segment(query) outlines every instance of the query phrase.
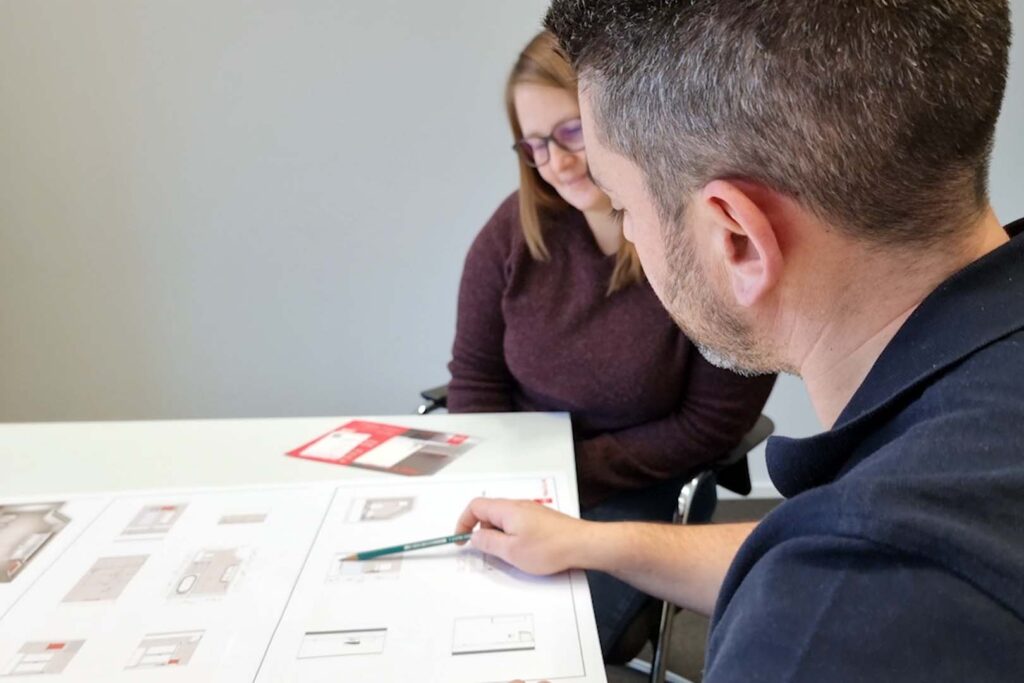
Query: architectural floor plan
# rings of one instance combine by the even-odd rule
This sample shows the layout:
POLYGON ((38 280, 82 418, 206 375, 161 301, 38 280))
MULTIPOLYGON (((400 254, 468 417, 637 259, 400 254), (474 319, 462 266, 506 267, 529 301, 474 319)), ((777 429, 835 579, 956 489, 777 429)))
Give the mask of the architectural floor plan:
POLYGON ((32 503, 19 505, 0 505, 0 583, 10 583, 45 544, 67 525, 68 520, 59 510, 61 503, 32 503))
POLYGON ((0 502, 0 680, 38 679, 57 682, 150 681, 310 681, 481 683, 514 680, 591 683, 605 680, 585 577, 580 573, 534 578, 468 547, 446 545, 359 562, 346 559, 355 552, 448 534, 466 502, 478 495, 524 498, 575 514, 575 502, 558 498, 567 485, 558 476, 539 474, 387 483, 375 480, 216 490, 135 492, 0 502))

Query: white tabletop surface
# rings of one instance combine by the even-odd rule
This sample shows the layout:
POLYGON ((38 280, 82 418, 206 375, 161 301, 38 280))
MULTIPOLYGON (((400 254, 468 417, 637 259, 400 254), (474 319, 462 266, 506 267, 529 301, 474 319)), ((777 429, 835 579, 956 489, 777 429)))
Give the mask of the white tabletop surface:
POLYGON ((569 415, 564 413, 507 413, 499 414, 450 414, 254 419, 0 424, 0 496, 9 496, 264 483, 276 483, 363 478, 397 479, 398 475, 289 457, 283 455, 354 418, 430 430, 459 432, 478 438, 481 442, 433 477, 474 474, 507 474, 548 471, 566 473, 573 501, 577 496, 573 445, 569 415))
MULTIPOLYGON (((560 497, 564 507, 574 511, 577 495, 571 421, 566 413, 509 413, 414 416, 410 415, 259 419, 0 424, 0 505, 6 499, 47 495, 210 487, 326 481, 416 482, 418 478, 285 456, 285 452, 298 448, 355 418, 427 430, 462 433, 479 439, 477 444, 426 481, 481 476, 551 473, 563 474, 568 496, 560 497)), ((577 626, 582 627, 581 652, 588 663, 589 674, 572 680, 605 681, 596 630, 590 610, 577 611, 577 626)), ((582 572, 572 572, 573 604, 589 603, 589 594, 582 572)))

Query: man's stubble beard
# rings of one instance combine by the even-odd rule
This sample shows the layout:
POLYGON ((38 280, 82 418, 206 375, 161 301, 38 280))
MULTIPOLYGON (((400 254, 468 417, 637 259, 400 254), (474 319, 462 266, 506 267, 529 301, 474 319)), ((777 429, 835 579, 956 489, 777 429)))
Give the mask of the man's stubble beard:
POLYGON ((691 229, 684 226, 665 237, 667 272, 666 297, 669 314, 710 364, 746 376, 751 376, 782 371, 783 364, 772 358, 770 351, 757 343, 758 339, 751 326, 718 295, 699 261, 689 233, 691 229))

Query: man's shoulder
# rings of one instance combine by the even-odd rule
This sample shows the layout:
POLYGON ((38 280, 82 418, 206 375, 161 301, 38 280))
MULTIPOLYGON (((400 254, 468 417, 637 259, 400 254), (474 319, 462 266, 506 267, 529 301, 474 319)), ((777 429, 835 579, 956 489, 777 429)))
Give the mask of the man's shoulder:
POLYGON ((992 469, 1024 469, 1024 330, 1018 330, 980 348, 920 388, 920 393, 892 413, 881 415, 857 447, 849 467, 838 478, 856 482, 859 477, 885 476, 899 478, 929 473, 928 477, 979 476, 992 469))
POLYGON ((935 378, 899 410, 880 419, 854 448, 847 464, 833 482, 794 499, 795 507, 821 508, 816 517, 837 533, 860 537, 912 553, 965 573, 985 562, 1012 564, 1024 576, 1024 528, 1017 520, 1024 519, 1024 373, 1024 331, 1018 331, 985 346, 935 378))
POLYGON ((758 525, 739 551, 725 579, 713 623, 710 672, 732 681, 743 672, 740 655, 761 648, 769 680, 923 680, 959 662, 970 661, 982 677, 1024 664, 1024 658, 1012 644, 1024 641, 1024 524, 1024 451, 1019 438, 1003 431, 1012 419, 1023 420, 1019 407, 1001 410, 986 400, 972 406, 970 402, 911 421, 906 429, 896 430, 868 456, 828 484, 812 488, 782 503, 758 525), (830 666, 853 651, 872 651, 877 659, 848 662, 845 675, 829 675, 830 666), (957 633, 970 632, 994 648, 995 655, 978 662, 976 651, 957 633))
MULTIPOLYGON (((962 572, 910 550, 827 527, 825 523, 813 534, 806 527, 798 533, 773 525, 769 531, 776 536, 741 577, 732 569, 723 587, 709 639, 707 681, 762 680, 766 681, 957 680, 964 678, 1005 681, 1006 671, 1020 671, 1023 663, 1024 618, 1015 574, 1000 587, 979 579, 980 570, 962 572)), ((804 501, 793 501, 796 510, 804 501)))
MULTIPOLYGON (((854 541, 872 549, 857 560, 865 566, 872 564, 880 576, 893 569, 923 576, 946 575, 956 584, 976 591, 1019 615, 1024 615, 1024 588, 1018 579, 1024 572, 1024 455, 1024 332, 1017 332, 984 347, 935 379, 898 412, 873 425, 868 436, 856 445, 845 469, 829 483, 809 489, 784 502, 761 523, 740 551, 726 587, 738 587, 763 559, 782 548, 831 547, 854 541)), ((805 569, 795 555, 788 570, 798 575, 805 569)))
POLYGON ((1024 335, 1024 329, 1014 331, 979 348, 917 386, 913 392, 840 431, 842 438, 831 440, 831 445, 842 449, 844 465, 830 484, 841 490, 874 486, 887 481, 897 482, 909 490, 918 486, 929 489, 940 485, 975 484, 995 474, 1020 476, 1024 485, 1024 335))

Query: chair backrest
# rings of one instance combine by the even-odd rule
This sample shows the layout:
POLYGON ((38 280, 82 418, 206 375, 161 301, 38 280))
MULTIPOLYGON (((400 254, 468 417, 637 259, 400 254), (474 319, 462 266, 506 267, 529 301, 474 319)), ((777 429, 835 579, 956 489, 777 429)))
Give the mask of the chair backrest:
POLYGON ((725 466, 739 460, 764 441, 774 432, 774 423, 768 416, 761 414, 754 425, 733 449, 729 453, 722 461, 725 466))
POLYGON ((722 487, 741 495, 749 495, 752 489, 747 458, 748 453, 770 436, 774 430, 774 422, 769 418, 762 414, 751 429, 747 432, 736 446, 723 458, 715 464, 712 468, 716 475, 718 482, 722 487))
POLYGON ((443 384, 421 391, 420 395, 424 402, 417 408, 417 413, 422 415, 447 406, 448 384, 443 384))

